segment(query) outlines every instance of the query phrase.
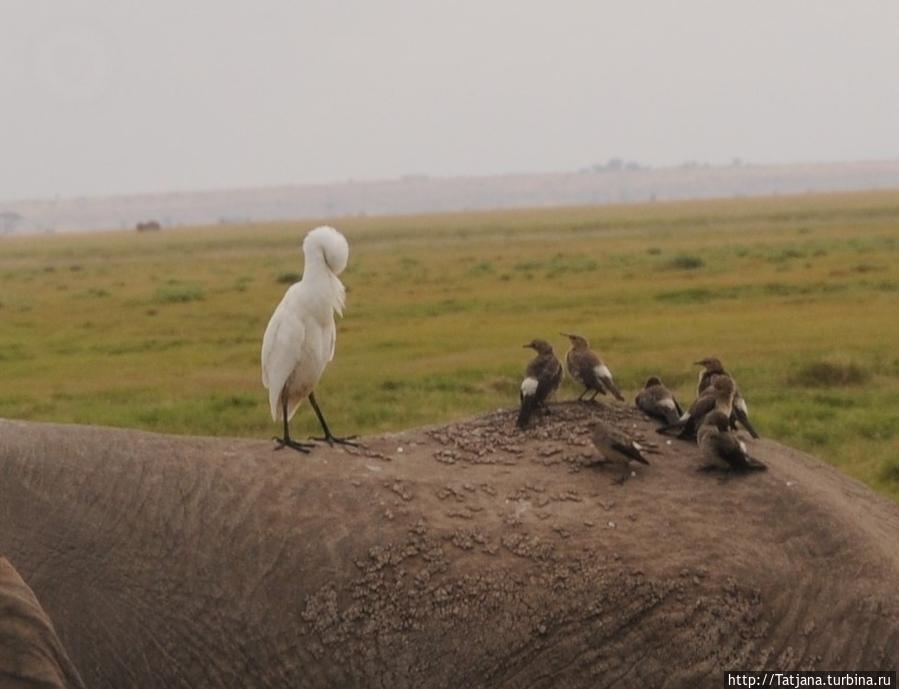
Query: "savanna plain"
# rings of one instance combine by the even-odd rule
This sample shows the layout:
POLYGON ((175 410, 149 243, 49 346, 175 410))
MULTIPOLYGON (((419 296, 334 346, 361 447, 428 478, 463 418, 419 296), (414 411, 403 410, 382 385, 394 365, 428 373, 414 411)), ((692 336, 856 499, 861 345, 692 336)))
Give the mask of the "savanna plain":
MULTIPOLYGON (((535 337, 549 339, 563 358, 568 343, 559 332, 583 333, 602 354, 630 402, 648 375, 658 374, 685 405, 694 397, 698 358, 717 355, 738 381, 759 433, 813 453, 899 502, 899 195, 899 191, 375 218, 358 217, 332 221, 350 241, 346 316, 339 322, 337 352, 316 393, 334 432, 368 434, 430 424, 517 405, 518 385, 531 352, 521 346, 535 337)), ((131 427, 170 433, 268 438, 277 433, 260 380, 259 349, 266 322, 287 286, 302 273, 300 242, 315 220, 251 225, 0 238, 0 417, 131 427)), ((303 405, 291 425, 297 437, 319 431, 313 413, 303 405)), ((581 390, 567 380, 558 397, 573 398, 581 390)), ((300 457, 279 453, 271 461, 303 461, 300 457)))

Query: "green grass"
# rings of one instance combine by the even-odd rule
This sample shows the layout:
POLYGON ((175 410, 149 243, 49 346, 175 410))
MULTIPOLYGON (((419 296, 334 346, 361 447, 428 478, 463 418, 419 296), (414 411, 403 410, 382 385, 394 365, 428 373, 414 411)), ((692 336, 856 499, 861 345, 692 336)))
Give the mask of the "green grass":
MULTIPOLYGON (((716 354, 737 377, 760 432, 815 453, 897 500, 899 489, 899 192, 870 193, 379 218, 351 218, 336 222, 351 242, 346 319, 340 322, 337 355, 319 387, 320 401, 336 432, 371 433, 448 420, 517 403, 517 386, 529 354, 520 345, 538 336, 551 340, 564 353, 563 331, 581 332, 602 352, 629 398, 648 375, 657 373, 689 403, 695 382, 697 358, 716 354)), ((134 427, 180 433, 270 437, 275 431, 259 379, 259 345, 268 318, 286 288, 302 271, 300 241, 313 222, 185 229, 153 233, 127 232, 0 239, 0 416, 134 427)), ((298 434, 316 431, 314 418, 304 406, 294 422, 298 434)), ((576 394, 569 381, 562 395, 576 394)))

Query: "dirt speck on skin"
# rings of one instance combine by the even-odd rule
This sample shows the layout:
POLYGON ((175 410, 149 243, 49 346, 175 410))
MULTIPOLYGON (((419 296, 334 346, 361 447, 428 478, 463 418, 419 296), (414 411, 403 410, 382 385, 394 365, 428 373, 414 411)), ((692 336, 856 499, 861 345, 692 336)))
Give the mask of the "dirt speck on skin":
POLYGON ((274 453, 266 442, 178 438, 136 432, 0 421, 1 545, 39 595, 89 687, 300 687, 664 687, 707 686, 727 668, 889 667, 899 655, 899 592, 899 508, 816 460, 766 440, 746 442, 770 468, 763 474, 724 477, 698 473, 699 455, 692 444, 660 442, 653 424, 629 406, 562 403, 522 433, 515 426, 515 411, 498 412, 452 425, 364 439, 364 449, 316 448, 308 458, 274 453), (589 440, 590 428, 600 417, 655 450, 624 484, 615 483, 620 473, 600 464, 589 440))

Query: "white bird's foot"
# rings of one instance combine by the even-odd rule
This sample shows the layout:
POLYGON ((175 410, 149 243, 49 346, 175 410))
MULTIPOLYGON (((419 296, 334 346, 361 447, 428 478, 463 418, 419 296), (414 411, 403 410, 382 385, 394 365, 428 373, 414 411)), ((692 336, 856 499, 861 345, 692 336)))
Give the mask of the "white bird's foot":
POLYGON ((273 439, 277 444, 276 451, 289 447, 304 454, 309 454, 315 446, 314 444, 295 441, 291 439, 285 439, 278 437, 273 437, 273 439))
POLYGON ((327 436, 313 437, 311 439, 318 442, 326 442, 332 447, 336 444, 345 445, 355 447, 359 447, 360 443, 354 441, 358 436, 339 437, 331 435, 325 435, 327 436))

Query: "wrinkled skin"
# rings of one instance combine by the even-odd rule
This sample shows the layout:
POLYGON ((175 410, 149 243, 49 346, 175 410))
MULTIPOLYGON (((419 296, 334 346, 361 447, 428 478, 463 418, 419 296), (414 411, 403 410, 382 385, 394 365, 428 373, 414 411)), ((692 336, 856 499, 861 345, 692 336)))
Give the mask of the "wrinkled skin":
POLYGON ((0 546, 38 595, 89 688, 314 687, 719 687, 724 669, 890 668, 899 656, 899 542, 899 508, 820 462, 766 440, 750 442, 751 452, 769 465, 768 473, 739 477, 699 474, 699 450, 686 443, 665 444, 638 411, 559 403, 538 430, 514 432, 515 414, 507 411, 452 426, 366 439, 367 449, 318 447, 308 456, 284 456, 266 442, 172 437, 130 431, 0 421, 0 546), (644 445, 658 444, 650 464, 621 487, 595 459, 588 432, 597 417, 625 429, 644 445))
POLYGON ((81 680, 57 636, 52 624, 31 590, 19 575, 7 559, 0 557, 0 687, 6 689, 84 689, 81 680))

